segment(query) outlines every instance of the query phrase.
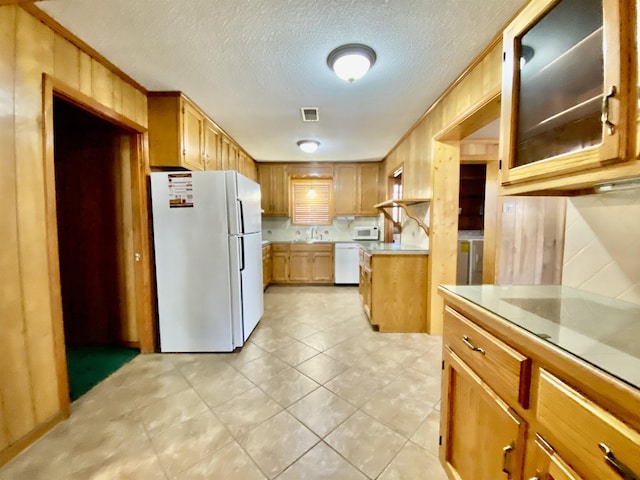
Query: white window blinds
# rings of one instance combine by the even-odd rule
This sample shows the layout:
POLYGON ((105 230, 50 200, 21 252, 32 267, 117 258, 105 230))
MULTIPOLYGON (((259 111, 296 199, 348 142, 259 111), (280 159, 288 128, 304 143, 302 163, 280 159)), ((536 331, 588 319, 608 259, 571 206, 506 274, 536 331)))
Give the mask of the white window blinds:
POLYGON ((290 199, 292 224, 303 225, 328 225, 332 223, 333 217, 333 184, 332 179, 320 178, 321 179, 295 178, 291 178, 291 184, 290 199))

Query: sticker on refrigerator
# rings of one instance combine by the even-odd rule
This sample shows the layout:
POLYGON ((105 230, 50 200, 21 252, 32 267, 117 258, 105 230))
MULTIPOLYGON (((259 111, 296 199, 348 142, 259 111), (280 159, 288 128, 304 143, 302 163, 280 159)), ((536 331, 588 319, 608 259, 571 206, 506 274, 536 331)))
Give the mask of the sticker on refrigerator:
POLYGON ((193 207, 193 181, 191 173, 186 173, 182 174, 168 174, 169 200, 169 208, 184 208, 193 207))

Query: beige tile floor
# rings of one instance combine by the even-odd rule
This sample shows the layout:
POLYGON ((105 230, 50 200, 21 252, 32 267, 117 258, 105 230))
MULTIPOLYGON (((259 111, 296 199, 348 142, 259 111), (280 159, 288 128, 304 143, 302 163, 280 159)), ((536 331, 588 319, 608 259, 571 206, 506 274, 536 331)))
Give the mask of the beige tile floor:
POLYGON ((1 480, 82 480, 89 479, 182 480, 212 479, 237 480, 269 479, 288 480, 437 480, 446 478, 437 458, 440 386, 441 339, 423 334, 384 334, 372 331, 362 311, 355 287, 269 287, 265 295, 265 315, 248 342, 239 352, 224 354, 142 354, 71 405, 73 415, 0 470, 1 480))

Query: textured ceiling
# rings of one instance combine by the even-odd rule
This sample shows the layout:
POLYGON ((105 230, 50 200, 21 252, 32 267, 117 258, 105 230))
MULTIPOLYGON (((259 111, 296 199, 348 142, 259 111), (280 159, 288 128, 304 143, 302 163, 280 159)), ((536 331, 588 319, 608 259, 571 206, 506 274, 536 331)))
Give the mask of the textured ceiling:
POLYGON ((410 127, 475 58, 526 0, 68 0, 47 0, 36 5, 149 90, 182 90, 222 127, 257 161, 349 161, 378 160, 384 157, 410 127), (329 51, 345 43, 365 43, 377 51, 377 62, 366 77, 352 84, 339 80, 325 64, 329 51), (320 149, 313 155, 301 153, 295 141, 311 137, 321 142, 320 149), (300 107, 319 107, 320 123, 302 123, 300 107))

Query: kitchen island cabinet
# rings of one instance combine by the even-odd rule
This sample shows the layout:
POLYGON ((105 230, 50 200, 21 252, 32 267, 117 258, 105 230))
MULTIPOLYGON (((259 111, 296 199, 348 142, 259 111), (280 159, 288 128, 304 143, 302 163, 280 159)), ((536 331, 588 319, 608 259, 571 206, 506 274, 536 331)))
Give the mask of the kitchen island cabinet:
POLYGON ((371 324, 381 332, 427 332, 427 266, 428 254, 427 250, 403 249, 399 244, 384 244, 376 242, 362 242, 360 253, 360 273, 359 292, 363 307, 371 324))
POLYGON ((445 299, 440 458, 449 478, 462 480, 489 478, 537 479, 599 479, 640 478, 640 350, 635 341, 629 341, 637 331, 640 306, 558 286, 522 287, 485 286, 440 286, 439 291, 445 299))

